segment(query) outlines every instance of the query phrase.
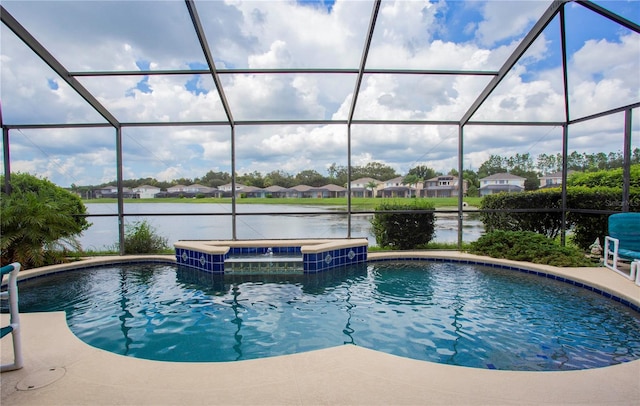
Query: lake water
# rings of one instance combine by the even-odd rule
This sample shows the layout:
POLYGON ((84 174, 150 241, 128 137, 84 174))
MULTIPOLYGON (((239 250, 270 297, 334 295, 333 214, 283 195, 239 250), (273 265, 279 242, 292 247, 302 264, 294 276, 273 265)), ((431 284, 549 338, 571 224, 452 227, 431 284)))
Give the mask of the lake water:
MULTIPOLYGON (((281 239, 304 238, 346 238, 348 234, 347 215, 342 213, 338 207, 246 204, 237 204, 236 209, 236 230, 238 239, 281 239), (322 214, 306 214, 304 213, 322 212, 322 214), (280 213, 277 215, 259 213, 280 213)), ((131 224, 137 221, 146 220, 154 228, 158 234, 168 239, 170 246, 178 240, 199 239, 232 239, 232 208, 230 204, 196 203, 126 203, 124 211, 126 215, 124 224, 131 224)), ((118 240, 117 217, 88 217, 89 222, 93 224, 80 239, 83 249, 100 250, 114 246, 118 240)), ((457 213, 441 213, 436 216, 436 233, 434 241, 456 243, 457 239, 457 213)), ((376 245, 370 222, 373 216, 369 214, 352 215, 351 224, 351 237, 368 237, 370 247, 376 245)), ((463 233, 463 241, 475 241, 484 232, 482 223, 465 215, 463 233)), ((117 215, 117 205, 113 203, 85 203, 88 213, 94 215, 117 215)))

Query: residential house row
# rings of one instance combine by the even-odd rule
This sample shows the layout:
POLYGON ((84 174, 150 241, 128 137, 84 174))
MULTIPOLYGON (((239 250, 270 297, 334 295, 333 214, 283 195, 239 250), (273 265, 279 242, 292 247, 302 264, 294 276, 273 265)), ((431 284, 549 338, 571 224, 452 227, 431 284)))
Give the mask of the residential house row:
MULTIPOLYGON (((412 184, 403 183, 404 177, 398 177, 385 181, 366 177, 351 181, 351 197, 360 197, 405 198, 415 197, 436 198, 454 197, 458 196, 460 185, 459 177, 450 175, 442 175, 412 184)), ((319 187, 314 187, 306 185, 299 185, 289 188, 274 185, 265 188, 261 188, 235 183, 235 197, 262 198, 331 198, 347 196, 347 188, 332 184, 319 187)), ((157 187, 148 185, 143 185, 133 188, 123 188, 123 194, 125 198, 139 198, 144 199, 170 197, 229 197, 233 195, 232 185, 229 183, 215 188, 197 184, 189 185, 176 185, 168 188, 164 191, 157 187)), ((496 193, 506 192, 510 193, 521 192, 525 190, 525 178, 508 173, 499 173, 480 179, 479 195, 484 196, 496 193)), ((561 172, 540 177, 541 187, 558 187, 562 181, 561 172)), ((117 197, 117 188, 113 186, 107 186, 93 191, 93 198, 112 198, 117 197)), ((467 195, 468 183, 465 179, 462 183, 463 194, 467 195)))

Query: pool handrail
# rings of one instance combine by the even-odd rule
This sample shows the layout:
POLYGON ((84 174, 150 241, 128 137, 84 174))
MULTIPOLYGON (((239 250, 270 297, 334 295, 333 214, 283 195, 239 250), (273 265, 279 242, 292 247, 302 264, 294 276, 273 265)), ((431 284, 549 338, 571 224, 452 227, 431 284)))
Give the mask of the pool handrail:
POLYGON ((0 368, 0 372, 10 371, 22 368, 23 362, 20 329, 20 321, 18 301, 18 293, 17 280, 18 274, 21 268, 21 264, 16 262, 0 268, 0 282, 8 274, 8 278, 7 290, 0 293, 0 298, 9 300, 10 320, 10 325, 2 327, 0 337, 3 338, 11 332, 12 337, 14 358, 14 363, 1 364, 0 368))

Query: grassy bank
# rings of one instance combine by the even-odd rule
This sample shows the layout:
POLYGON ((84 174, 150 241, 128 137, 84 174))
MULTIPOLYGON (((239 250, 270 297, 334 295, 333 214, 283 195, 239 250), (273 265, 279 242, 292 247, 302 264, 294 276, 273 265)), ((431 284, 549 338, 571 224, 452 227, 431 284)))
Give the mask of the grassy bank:
MULTIPOLYGON (((240 198, 236 200, 236 204, 263 204, 286 205, 327 206, 347 206, 347 198, 321 198, 317 199, 305 198, 284 198, 280 199, 268 198, 240 198)), ((231 204, 231 198, 163 198, 159 199, 124 199, 125 203, 151 204, 160 203, 224 204, 231 204)), ((352 198, 351 202, 353 210, 373 210, 383 199, 377 198, 352 198)), ((427 200, 433 203, 436 208, 455 208, 458 204, 458 198, 435 198, 427 200)), ((99 199, 83 200, 84 203, 101 204, 112 203, 116 203, 117 199, 106 199, 99 199)), ((482 198, 477 197, 466 197, 463 201, 470 206, 478 207, 482 198)))

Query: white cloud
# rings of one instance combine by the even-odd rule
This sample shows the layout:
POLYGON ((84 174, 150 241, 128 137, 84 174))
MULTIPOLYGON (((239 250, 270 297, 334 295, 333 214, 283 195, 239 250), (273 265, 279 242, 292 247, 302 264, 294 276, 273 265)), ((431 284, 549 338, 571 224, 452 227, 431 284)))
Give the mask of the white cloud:
POLYGON ((549 6, 549 2, 541 1, 488 1, 484 3, 483 11, 484 19, 478 26, 478 29, 476 34, 479 41, 482 45, 491 46, 499 42, 524 35, 549 6))
MULTIPOLYGON (((38 2, 38 6, 11 0, 2 3, 70 70, 137 70, 140 63, 153 69, 182 69, 205 64, 184 4, 177 2, 38 2)), ((331 12, 290 2, 198 1, 196 5, 218 68, 358 68, 373 2, 337 0, 331 12)), ((497 70, 551 2, 547 1, 469 3, 480 19, 465 21, 458 27, 447 26, 442 17, 450 6, 444 1, 383 1, 366 67, 377 68, 497 70), (437 35, 457 29, 464 30, 467 40, 455 42, 437 35)), ((356 77, 352 74, 220 75, 234 120, 347 119, 356 77)), ((152 76, 84 77, 78 78, 120 121, 227 121, 211 75, 152 76)), ((459 120, 490 80, 489 76, 415 75, 366 75, 361 86, 354 119, 415 120, 459 120)), ((2 117, 6 123, 105 122, 101 117, 2 25, 1 72, 2 117), (52 78, 59 86, 55 90, 48 86, 52 78)), ((163 180, 204 175, 208 170, 230 171, 230 126, 195 127, 124 128, 125 176, 136 178, 151 176, 163 180)), ((640 100, 640 36, 613 32, 609 37, 586 40, 568 60, 572 118, 640 100)), ((346 165, 347 127, 342 125, 311 126, 236 126, 237 172, 284 170, 293 174, 311 168, 325 174, 329 164, 346 165)), ((115 129, 49 130, 46 136, 12 136, 12 166, 58 178, 61 184, 98 183, 115 178, 115 129)), ((561 121, 564 115, 562 77, 559 61, 551 60, 559 44, 552 31, 544 33, 478 111, 473 120, 561 121)), ((457 126, 352 126, 352 165, 362 165, 375 160, 405 172, 413 165, 427 165, 445 171, 457 166, 457 126)), ((477 168, 494 150, 509 155, 529 147, 532 153, 558 152, 558 130, 544 127, 502 129, 466 126, 465 164, 477 168)), ((594 150, 619 150, 620 117, 616 117, 572 129, 572 146, 594 150), (606 126, 607 137, 592 128, 606 126)))
POLYGON ((169 181, 180 178, 184 177, 185 170, 179 164, 178 166, 166 168, 165 170, 161 171, 156 174, 156 178, 160 181, 169 181))
POLYGON ((602 40, 598 41, 588 40, 582 48, 575 53, 571 59, 569 68, 570 80, 569 84, 572 97, 571 104, 574 117, 586 115, 636 102, 640 99, 640 34, 630 34, 621 37, 618 42, 602 40), (593 102, 597 99, 597 104, 593 102))

